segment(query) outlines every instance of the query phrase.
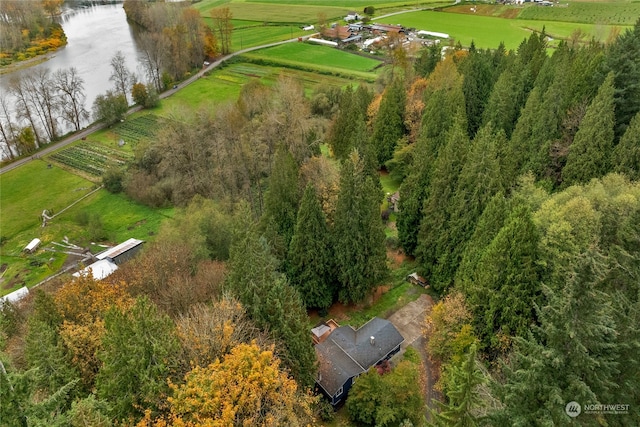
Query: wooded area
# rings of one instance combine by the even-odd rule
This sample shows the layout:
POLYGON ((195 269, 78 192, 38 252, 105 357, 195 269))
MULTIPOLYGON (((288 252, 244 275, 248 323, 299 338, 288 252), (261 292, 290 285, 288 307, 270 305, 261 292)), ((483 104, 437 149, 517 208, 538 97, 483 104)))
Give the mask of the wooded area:
MULTIPOLYGON (((54 292, 40 292, 20 306, 2 305, 0 344, 0 418, 10 426, 28 425, 304 425, 317 422, 323 412, 321 398, 310 394, 317 372, 307 309, 327 310, 333 303, 361 303, 390 278, 386 250, 394 238, 386 236, 380 209, 384 198, 379 174, 382 169, 401 182, 397 226, 399 246, 414 258, 419 272, 441 298, 425 322, 428 352, 435 364, 443 401, 429 413, 432 425, 569 425, 565 404, 630 404, 627 414, 584 414, 579 421, 586 425, 632 425, 640 416, 640 333, 640 141, 640 21, 609 44, 564 42, 549 56, 544 34, 533 34, 515 51, 453 48, 443 59, 439 49, 425 48, 415 62, 398 62, 372 87, 362 84, 339 89, 319 86, 309 98, 300 83, 284 77, 271 87, 255 81, 244 86, 238 100, 215 109, 178 112, 161 122, 155 140, 140 145, 130 167, 111 176, 129 197, 151 206, 178 206, 178 213, 164 224, 156 240, 137 257, 102 282, 87 278, 58 282, 54 292)), ((358 380, 346 405, 352 420, 368 425, 426 425, 415 363, 404 359, 389 373, 370 372, 358 380)))

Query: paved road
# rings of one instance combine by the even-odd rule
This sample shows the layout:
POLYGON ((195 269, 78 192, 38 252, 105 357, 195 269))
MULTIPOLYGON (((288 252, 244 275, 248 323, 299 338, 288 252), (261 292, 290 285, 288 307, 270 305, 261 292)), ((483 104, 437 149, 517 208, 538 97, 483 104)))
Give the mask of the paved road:
MULTIPOLYGON (((0 168, 0 174, 4 173, 17 168, 33 160, 46 155, 54 151, 62 148, 97 131, 106 127, 104 123, 96 122, 81 130, 57 142, 49 144, 43 149, 39 151, 32 156, 26 157, 13 162, 4 167, 0 168)), ((298 38, 294 38, 283 41, 243 49, 220 58, 202 69, 188 79, 179 83, 175 89, 170 89, 160 94, 160 100, 168 97, 202 77, 207 72, 219 66, 224 62, 235 56, 256 50, 275 46, 296 41, 298 41, 298 38)), ((141 110, 141 106, 132 106, 126 114, 129 115, 141 110)), ((312 36, 311 35, 302 37, 305 40, 312 36)))

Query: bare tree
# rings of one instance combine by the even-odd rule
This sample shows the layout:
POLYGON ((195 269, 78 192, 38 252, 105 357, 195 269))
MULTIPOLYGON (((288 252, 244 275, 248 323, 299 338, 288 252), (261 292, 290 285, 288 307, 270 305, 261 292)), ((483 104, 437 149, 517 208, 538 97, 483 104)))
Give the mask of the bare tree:
POLYGON ((233 32, 232 13, 228 7, 212 9, 211 16, 213 20, 213 27, 217 33, 221 48, 221 53, 226 54, 230 53, 232 30, 233 32))
POLYGON ((144 69, 149 82, 153 84, 158 92, 162 91, 162 60, 163 56, 162 51, 162 34, 146 32, 141 34, 140 41, 140 46, 143 54, 141 60, 144 69))
POLYGON ((79 130, 83 122, 89 119, 89 113, 85 107, 86 96, 84 92, 84 80, 80 77, 76 68, 74 67, 68 69, 60 69, 53 74, 54 86, 57 91, 61 101, 62 118, 77 130, 79 130))
POLYGON ((27 86, 27 93, 33 108, 37 113, 50 141, 57 139, 58 135, 58 120, 61 104, 54 88, 53 81, 49 68, 42 68, 31 74, 25 76, 25 82, 27 86))
POLYGON ((21 154, 18 149, 17 142, 18 130, 12 119, 12 114, 8 104, 8 99, 4 94, 0 94, 0 148, 2 151, 2 157, 12 159, 14 159, 15 154, 21 154))
POLYGON ((26 82, 25 82, 23 78, 16 76, 10 81, 10 92, 16 97, 16 114, 18 118, 26 120, 29 124, 34 134, 35 144, 36 149, 39 148, 43 141, 42 141, 37 124, 37 116, 31 104, 26 82))
POLYGON ((109 79, 110 81, 114 82, 116 91, 125 96, 128 101, 129 98, 129 93, 131 88, 135 82, 136 79, 134 74, 126 66, 126 59, 122 51, 117 51, 115 55, 111 60, 112 73, 109 79))

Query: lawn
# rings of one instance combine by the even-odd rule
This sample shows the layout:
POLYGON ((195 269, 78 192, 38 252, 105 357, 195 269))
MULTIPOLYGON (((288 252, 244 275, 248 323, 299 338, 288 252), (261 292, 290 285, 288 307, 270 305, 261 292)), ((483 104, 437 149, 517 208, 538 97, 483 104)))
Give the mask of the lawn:
POLYGON ((523 39, 528 38, 532 30, 541 31, 544 27, 547 33, 553 38, 568 38, 574 30, 581 29, 584 33, 599 39, 605 39, 611 30, 611 26, 601 25, 518 19, 506 19, 490 16, 483 16, 435 11, 418 11, 393 16, 382 19, 376 22, 395 24, 400 24, 418 29, 448 33, 457 43, 458 41, 464 46, 469 46, 472 40, 478 48, 497 48, 502 41, 508 49, 516 49, 523 39))
POLYGON ((347 7, 337 7, 322 5, 301 5, 295 1, 288 4, 277 4, 262 2, 231 2, 223 6, 229 8, 234 19, 262 22, 283 23, 296 23, 300 24, 317 22, 319 14, 324 14, 327 19, 335 19, 345 16, 350 9, 347 7))

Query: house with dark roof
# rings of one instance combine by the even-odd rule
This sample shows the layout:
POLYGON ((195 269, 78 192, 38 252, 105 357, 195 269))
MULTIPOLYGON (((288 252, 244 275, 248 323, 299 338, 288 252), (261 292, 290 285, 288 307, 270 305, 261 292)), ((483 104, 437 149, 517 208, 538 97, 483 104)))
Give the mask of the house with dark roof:
POLYGON ((318 375, 316 382, 318 387, 334 407, 338 405, 346 399, 349 390, 359 375, 365 373, 371 368, 389 359, 400 350, 400 346, 404 339, 392 323, 384 319, 374 317, 359 329, 355 329, 350 326, 341 326, 335 329, 320 342, 314 345, 318 361, 318 375))
POLYGON ((114 247, 108 249, 94 256, 98 260, 102 260, 107 259, 113 263, 118 265, 132 258, 142 247, 144 241, 133 238, 131 238, 114 247))

